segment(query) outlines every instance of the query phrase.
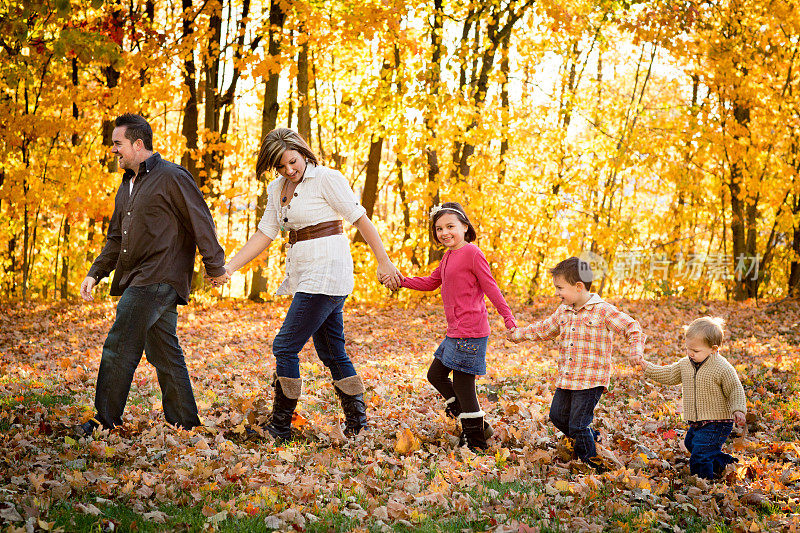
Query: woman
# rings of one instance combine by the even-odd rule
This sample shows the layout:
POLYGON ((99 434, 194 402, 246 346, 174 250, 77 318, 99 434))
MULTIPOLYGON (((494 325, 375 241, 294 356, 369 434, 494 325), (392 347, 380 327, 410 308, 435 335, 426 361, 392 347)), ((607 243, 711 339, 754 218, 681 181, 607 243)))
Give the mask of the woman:
POLYGON ((363 400, 364 386, 345 350, 342 309, 346 298, 354 289, 353 268, 348 239, 343 233, 342 218, 356 226, 376 257, 379 276, 391 290, 398 288, 401 280, 399 272, 389 259, 379 235, 341 173, 318 164, 317 158, 299 134, 288 128, 277 128, 264 137, 256 165, 257 176, 273 168, 279 176, 269 184, 267 206, 256 232, 226 266, 228 274, 235 272, 267 249, 280 231, 287 231, 286 275, 276 294, 293 294, 292 302, 273 346, 276 363, 275 395, 271 419, 266 428, 277 440, 291 439, 291 421, 302 387, 298 354, 311 336, 320 360, 331 370, 335 390, 341 402, 346 421, 345 435, 354 436, 367 425, 365 404, 363 400))

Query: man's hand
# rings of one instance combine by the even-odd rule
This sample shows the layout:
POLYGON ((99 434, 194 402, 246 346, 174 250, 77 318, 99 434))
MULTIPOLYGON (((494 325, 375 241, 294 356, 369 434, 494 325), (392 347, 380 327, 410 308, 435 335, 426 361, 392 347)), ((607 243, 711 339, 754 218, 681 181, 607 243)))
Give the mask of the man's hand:
POLYGON ((377 274, 380 282, 386 286, 391 290, 398 290, 401 286, 403 277, 398 269, 390 262, 383 264, 379 264, 377 270, 377 274))
POLYGON ((226 269, 226 273, 220 276, 216 277, 209 277, 211 283, 214 287, 218 287, 223 285, 227 283, 230 279, 230 275, 226 269))
POLYGON ((746 414, 740 411, 735 411, 733 415, 734 415, 734 418, 735 424, 741 427, 745 427, 746 423, 746 414))
POLYGON ((643 374, 646 368, 646 363, 642 355, 637 355, 631 358, 631 366, 636 365, 640 366, 640 370, 643 374))
POLYGON ((93 290, 97 282, 96 279, 88 275, 83 281, 80 288, 80 294, 82 298, 86 301, 93 301, 93 290))

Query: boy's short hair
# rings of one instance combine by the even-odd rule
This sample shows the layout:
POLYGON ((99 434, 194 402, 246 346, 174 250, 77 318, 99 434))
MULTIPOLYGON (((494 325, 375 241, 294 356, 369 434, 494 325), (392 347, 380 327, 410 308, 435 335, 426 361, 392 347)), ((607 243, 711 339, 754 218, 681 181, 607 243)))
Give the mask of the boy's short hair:
POLYGON ((701 317, 691 322, 685 329, 684 334, 686 338, 690 338, 702 340, 710 347, 715 346, 720 346, 724 339, 724 328, 725 322, 723 318, 719 317, 701 317))
POLYGON ((594 277, 590 266, 587 262, 577 257, 573 256, 560 262, 554 267, 549 270, 550 275, 554 277, 559 276, 565 280, 569 284, 574 285, 579 282, 583 283, 587 291, 590 290, 592 283, 594 277))

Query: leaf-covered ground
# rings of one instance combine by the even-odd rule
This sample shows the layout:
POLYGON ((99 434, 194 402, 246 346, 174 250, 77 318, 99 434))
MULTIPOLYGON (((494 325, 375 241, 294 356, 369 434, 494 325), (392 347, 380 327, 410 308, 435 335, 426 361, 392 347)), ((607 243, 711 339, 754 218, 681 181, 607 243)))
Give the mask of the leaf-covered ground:
MULTIPOLYGON (((726 317, 731 339, 723 351, 739 371, 748 396, 748 433, 726 444, 742 460, 721 482, 707 483, 688 475, 682 441, 685 427, 680 418, 680 388, 646 382, 620 357, 612 385, 599 403, 595 421, 618 465, 600 476, 570 461, 570 453, 546 419, 556 370, 555 343, 511 345, 504 340, 495 313, 488 360, 489 374, 479 381, 480 399, 496 431, 490 452, 477 455, 454 446, 456 426, 443 415, 442 402, 424 378, 432 354, 445 329, 441 304, 436 300, 412 304, 348 305, 345 312, 349 352, 366 383, 371 429, 351 442, 341 440, 339 410, 327 371, 316 358, 310 342, 301 355, 304 390, 295 427, 300 438, 280 448, 267 438, 246 438, 245 427, 267 415, 271 404, 272 340, 287 308, 286 300, 261 305, 232 301, 182 308, 179 330, 205 428, 191 433, 165 426, 154 369, 143 360, 135 377, 122 430, 75 441, 71 426, 90 417, 102 343, 115 313, 113 303, 0 307, 0 528, 15 531, 61 528, 66 531, 171 530, 261 531, 269 528, 318 531, 461 530, 542 531, 610 530, 725 531, 792 530, 800 525, 800 385, 796 379, 800 362, 800 303, 792 301, 735 304, 673 300, 614 303, 640 320, 648 336, 648 359, 665 363, 681 356, 681 326, 704 313, 726 317)), ((554 299, 542 299, 529 306, 511 304, 523 324, 554 309, 554 299)))

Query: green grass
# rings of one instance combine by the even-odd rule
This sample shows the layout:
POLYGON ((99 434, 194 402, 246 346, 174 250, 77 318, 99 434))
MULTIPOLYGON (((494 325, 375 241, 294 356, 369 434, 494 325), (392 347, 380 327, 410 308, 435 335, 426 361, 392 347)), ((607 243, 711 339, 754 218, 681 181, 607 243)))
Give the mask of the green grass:
POLYGON ((13 408, 19 405, 25 404, 38 403, 46 407, 51 407, 57 405, 69 405, 73 403, 74 399, 71 395, 61 395, 28 391, 21 395, 13 395, 0 397, 0 408, 13 408))
MULTIPOLYGON (((202 513, 202 506, 184 507, 165 505, 158 508, 169 516, 164 524, 153 523, 123 504, 96 505, 103 512, 99 517, 78 512, 73 508, 74 502, 58 504, 50 509, 48 519, 56 522, 55 526, 79 533, 104 531, 103 525, 106 520, 115 522, 117 531, 128 531, 135 530, 143 532, 174 531, 200 531, 208 519, 202 513)), ((216 528, 216 532, 259 532, 265 530, 264 515, 241 518, 229 518, 220 522, 216 528)))
MULTIPOLYGON (((84 532, 103 531, 108 520, 115 522, 117 531, 159 532, 164 531, 201 531, 209 519, 202 514, 203 502, 189 505, 160 504, 157 508, 169 517, 164 524, 153 523, 131 509, 129 501, 121 500, 106 504, 94 503, 103 513, 99 516, 83 514, 74 508, 76 503, 96 502, 94 493, 85 493, 55 505, 49 511, 48 520, 67 531, 84 532)), ((485 511, 477 514, 478 518, 471 520, 463 516, 443 518, 437 516, 437 509, 431 508, 409 526, 388 519, 387 524, 395 531, 404 533, 414 531, 425 533, 444 532, 459 533, 464 530, 477 531, 489 530, 498 525, 485 511)), ((319 520, 306 522, 306 532, 344 532, 359 527, 378 533, 380 529, 377 521, 368 517, 362 520, 346 517, 339 509, 323 509, 314 513, 319 520)), ((487 500, 489 491, 496 491, 498 500, 512 494, 541 494, 545 488, 540 482, 519 480, 508 482, 490 479, 467 492, 476 500, 475 511, 480 511, 477 507, 487 500)), ((570 524, 550 515, 547 506, 512 507, 505 510, 506 522, 513 520, 532 526, 539 526, 542 532, 559 532, 570 531, 570 524)), ((253 516, 227 518, 214 526, 217 532, 248 532, 267 531, 265 520, 270 514, 276 514, 290 505, 280 495, 271 509, 253 516)), ((605 526, 613 527, 626 526, 633 530, 660 530, 657 520, 648 521, 642 517, 649 509, 645 506, 632 506, 628 512, 612 514, 605 526)), ((700 533, 710 525, 720 533, 732 533, 726 525, 707 520, 692 512, 688 511, 670 517, 669 523, 689 533, 700 533)), ((333 494, 345 506, 347 501, 354 501, 367 509, 367 500, 360 492, 342 488, 333 494)), ((241 503, 248 496, 235 486, 228 486, 217 493, 218 501, 235 500, 241 503)), ((766 503, 759 511, 762 516, 775 513, 775 506, 766 503)), ((601 485, 598 495, 612 496, 612 491, 601 485)), ((592 500, 602 507, 603 498, 592 500)))
MULTIPOLYGON (((0 397, 0 411, 16 409, 19 406, 38 404, 49 408, 54 406, 69 405, 74 402, 73 396, 62 394, 52 394, 45 392, 40 392, 28 391, 22 394, 9 395, 0 397)), ((11 429, 11 424, 5 415, 0 418, 0 432, 4 432, 11 429)))
MULTIPOLYGON (((201 531, 208 519, 202 513, 202 505, 182 506, 167 504, 160 505, 158 509, 169 516, 164 524, 154 523, 133 511, 126 503, 96 504, 103 514, 99 516, 86 515, 74 509, 74 505, 80 501, 87 503, 95 499, 85 493, 83 498, 70 500, 56 504, 49 511, 48 520, 67 531, 82 532, 96 532, 104 530, 104 526, 109 520, 115 523, 117 531, 161 532, 166 531, 201 531)), ((435 533, 442 532, 459 533, 464 530, 485 531, 496 526, 489 517, 470 520, 464 517, 436 518, 435 510, 410 527, 390 521, 388 525, 395 531, 404 533, 408 532, 435 533)), ((368 519, 361 520, 344 516, 339 510, 325 510, 317 514, 319 521, 307 521, 305 530, 313 533, 346 532, 358 527, 368 527, 370 531, 377 533, 379 528, 375 521, 368 519)), ((540 523, 546 518, 539 509, 528 508, 508 509, 507 520, 517 520, 528 525, 541 527, 542 532, 552 533, 570 531, 569 523, 561 524, 557 518, 549 520, 546 526, 540 523)), ((268 512, 257 515, 239 518, 228 518, 215 525, 215 532, 258 532, 267 530, 265 522, 268 512)), ((719 533, 731 533, 731 529, 723 523, 709 522, 692 512, 673 517, 672 524, 689 533, 700 533, 710 525, 719 533)), ((640 520, 646 508, 634 507, 627 513, 616 513, 609 518, 607 525, 628 525, 633 530, 640 530, 644 525, 654 531, 659 529, 658 523, 654 520, 647 525, 640 520)), ((509 492, 521 493, 538 492, 540 488, 537 484, 520 482, 502 483, 494 480, 484 483, 484 490, 495 489, 501 497, 509 492)), ((338 495, 344 498, 354 495, 344 491, 338 495)), ((770 509, 766 505, 762 512, 769 515, 770 509)))

